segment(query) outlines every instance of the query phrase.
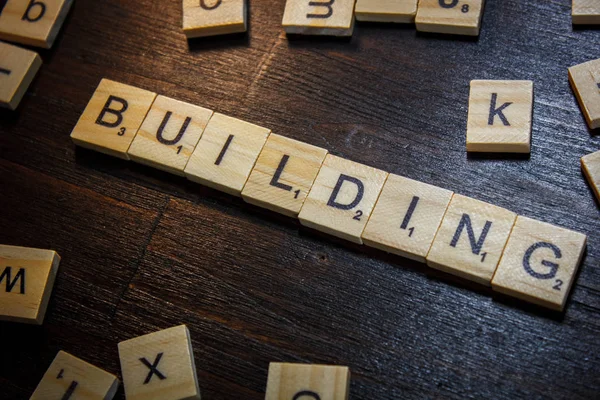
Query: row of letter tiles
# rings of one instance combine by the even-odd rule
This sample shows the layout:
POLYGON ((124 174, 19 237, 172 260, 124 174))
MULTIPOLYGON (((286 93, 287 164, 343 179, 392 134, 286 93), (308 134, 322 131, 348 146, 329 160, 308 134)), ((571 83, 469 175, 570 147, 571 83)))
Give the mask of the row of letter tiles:
POLYGON ((14 42, 26 45, 44 48, 51 48, 62 25, 72 5, 73 0, 6 0, 4 7, 1 11, 0 16, 0 40, 14 42))
POLYGON ((0 107, 7 108, 13 110, 17 108, 27 89, 33 80, 42 64, 40 56, 35 52, 5 43, 0 42, 0 107))
POLYGON ((0 290, 0 320, 33 324, 42 325, 47 307, 54 283, 61 257, 54 251, 5 245, 0 245, 0 283, 2 290, 0 290))
MULTIPOLYGON (((560 273, 566 272, 574 275, 580 258, 557 256, 568 252, 569 243, 552 242, 542 245, 532 239, 527 249, 519 255, 507 254, 505 248, 518 215, 513 212, 433 186, 405 178, 328 154, 327 150, 275 134, 266 129, 195 106, 160 96, 152 104, 155 94, 103 79, 72 134, 77 145, 85 138, 84 145, 115 155, 129 154, 134 160, 181 175, 185 174, 189 179, 235 195, 240 195, 248 202, 300 220, 302 225, 357 243, 367 245, 423 262, 436 269, 495 288, 493 276, 501 268, 514 268, 520 256, 520 270, 539 280, 536 292, 532 286, 515 285, 513 295, 520 290, 532 289, 518 296, 552 308, 563 309, 571 280, 558 276, 553 259, 560 260, 560 273), (542 296, 544 287, 549 285, 553 296, 542 296), (555 271, 530 273, 537 268, 555 271), (555 287, 560 279, 565 286, 555 287), (145 99, 142 107, 138 95, 145 99), (536 260, 541 253, 547 258, 536 260)), ((585 247, 585 236, 571 231, 580 241, 580 255, 585 247)), ((555 235, 557 241, 566 235, 555 235)), ((556 232, 568 231, 555 227, 556 232)))
POLYGON ((182 4, 183 10, 183 30, 187 38, 193 38, 234 33, 246 32, 247 28, 247 0, 183 0, 182 4))
POLYGON ((584 25, 589 24, 600 24, 600 2, 597 0, 572 0, 572 24, 580 24, 584 25))
POLYGON ((584 116, 590 129, 600 128, 600 59, 596 59, 568 68, 570 85, 575 93, 584 116))
POLYGON ((587 179, 590 186, 599 202, 600 202, 600 151, 596 152, 588 155, 581 158, 581 163, 584 174, 587 179))

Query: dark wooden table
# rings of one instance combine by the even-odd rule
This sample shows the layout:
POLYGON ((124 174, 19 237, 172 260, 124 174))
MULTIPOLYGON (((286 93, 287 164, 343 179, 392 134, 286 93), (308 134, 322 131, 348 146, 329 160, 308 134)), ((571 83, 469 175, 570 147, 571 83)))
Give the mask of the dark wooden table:
POLYGON ((203 399, 263 399, 269 361, 341 364, 352 368, 351 399, 491 398, 496 399, 534 398, 574 399, 600 398, 600 209, 580 172, 579 157, 600 149, 600 137, 588 130, 568 83, 566 67, 600 57, 600 30, 571 28, 570 0, 488 0, 479 39, 417 34, 413 26, 358 24, 351 40, 319 38, 287 38, 280 27, 285 0, 251 0, 249 34, 187 41, 181 32, 181 1, 121 0, 77 0, 53 49, 40 52, 45 62, 17 112, 0 111, 0 243, 56 249, 63 258, 43 327, 0 322, 0 399, 27 399, 60 348, 120 376, 117 342, 185 322, 190 328, 203 399), (351 245, 299 227, 297 221, 245 204, 242 200, 143 166, 75 148, 69 134, 102 76, 148 89, 271 128, 277 133, 330 149, 335 154, 499 205, 521 214, 588 234, 589 246, 565 313, 558 315, 493 295, 489 290, 434 273, 423 265, 363 247, 351 245), (470 79, 529 79, 536 82, 532 157, 467 157, 464 144, 470 79))

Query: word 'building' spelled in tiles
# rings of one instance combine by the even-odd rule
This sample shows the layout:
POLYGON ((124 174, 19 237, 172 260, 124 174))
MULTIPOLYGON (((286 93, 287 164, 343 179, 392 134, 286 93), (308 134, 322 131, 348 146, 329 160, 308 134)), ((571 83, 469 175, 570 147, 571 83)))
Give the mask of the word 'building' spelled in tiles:
POLYGON ((337 366, 282 363, 271 362, 269 366, 268 378, 265 397, 266 400, 347 400, 349 395, 350 375, 349 367, 337 366))
POLYGON ((568 68, 570 84, 577 98, 582 111, 590 129, 600 128, 600 59, 590 61, 568 68))
POLYGON ((403 23, 413 23, 417 12, 418 0, 357 0, 355 10, 356 19, 360 21, 382 22, 403 23))
POLYGON ((6 108, 13 110, 17 108, 29 86, 37 73, 42 64, 42 60, 37 53, 8 44, 0 42, 0 106, 6 108))
POLYGON ((193 38, 225 34, 245 32, 247 29, 247 0, 183 0, 183 30, 187 38, 193 38))
POLYGON ((0 7, 0 40, 16 42, 21 44, 45 48, 51 48, 74 0, 6 0, 3 8, 0 7))
POLYGON ((340 36, 351 36, 354 29, 354 22, 355 16, 354 12, 356 0, 326 0, 322 1, 302 0, 287 0, 282 23, 285 32, 289 34, 321 35, 340 36))
POLYGON ((117 377, 101 369, 63 351, 59 351, 57 355, 30 398, 30 400, 65 399, 96 399, 111 400, 116 393, 119 385, 117 377))
POLYGON ((201 400, 194 359, 192 345, 188 329, 184 324, 121 342, 118 345, 125 394, 128 400, 142 399, 147 400, 201 400))
POLYGON ((479 35, 484 6, 484 0, 420 0, 415 21, 417 30, 427 32, 477 36, 479 35))
POLYGON ((600 1, 596 0, 572 0, 572 23, 585 25, 586 24, 600 24, 600 1))
MULTIPOLYGON (((357 243, 361 243, 423 262, 436 269, 468 279, 529 301, 557 309, 559 300, 564 304, 564 297, 539 301, 540 295, 528 287, 514 287, 517 283, 501 281, 500 266, 520 269, 520 273, 529 273, 524 263, 517 267, 514 260, 527 258, 531 269, 538 271, 556 263, 557 277, 564 282, 560 294, 567 296, 571 283, 567 284, 570 271, 576 270, 580 261, 567 250, 553 253, 561 262, 551 261, 546 251, 554 249, 546 245, 530 257, 530 253, 510 239, 520 231, 512 231, 517 215, 511 211, 440 188, 412 180, 332 155, 325 149, 276 134, 267 129, 192 105, 161 97, 154 101, 155 94, 113 82, 102 82, 85 110, 72 135, 74 141, 107 153, 122 156, 115 148, 124 149, 133 141, 129 153, 139 153, 133 159, 176 174, 184 174, 189 179, 241 197, 247 202, 299 219, 301 224, 357 243), (178 148, 187 142, 186 151, 174 169, 170 161, 178 158, 178 148), (127 127, 123 132, 136 131, 126 139, 118 134, 119 129, 127 127), (188 143, 184 138, 189 132, 196 132, 188 143), (178 135, 181 142, 161 143, 161 140, 176 141, 178 135), (145 144, 138 148, 135 143, 145 144)), ((485 85, 486 119, 519 121, 519 114, 508 112, 510 106, 521 104, 514 96, 492 100, 493 93, 503 93, 485 85)), ((544 223, 544 230, 555 235, 544 240, 559 247, 570 248, 555 232, 571 232, 544 223)), ((596 176, 595 157, 582 159, 583 166, 591 176, 596 176)), ((533 234, 520 234, 519 245, 528 242, 533 234)), ((531 99, 531 86, 526 84, 528 92, 527 98, 531 99)), ((148 354, 157 362, 162 356, 148 354)), ((525 102, 522 107, 530 112, 529 103, 525 102)), ((577 238, 586 236, 572 232, 577 238)), ((128 379, 124 372, 126 391, 128 379)), ((584 249, 585 241, 578 241, 584 249)))
POLYGON ((470 86, 470 91, 467 130, 467 152, 497 152, 530 153, 531 132, 532 128, 533 94, 533 81, 508 81, 472 80, 470 86))
POLYGON ((59 255, 55 251, 4 245, 0 245, 0 320, 28 323, 41 325, 43 321, 56 276, 60 259, 59 255))

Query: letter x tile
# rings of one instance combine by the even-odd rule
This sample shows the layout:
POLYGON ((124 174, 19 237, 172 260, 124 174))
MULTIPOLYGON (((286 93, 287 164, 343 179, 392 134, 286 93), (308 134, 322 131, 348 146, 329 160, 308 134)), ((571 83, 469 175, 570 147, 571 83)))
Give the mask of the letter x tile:
POLYGON ((480 201, 460 195, 455 194, 452 199, 427 257, 427 263, 430 267, 471 280, 489 286, 516 218, 516 214, 505 209, 480 201))
POLYGON ((587 237, 583 234, 524 217, 519 216, 516 222, 497 270, 492 281, 493 290, 527 301, 559 311, 563 310, 586 246, 587 237))
POLYGON ((200 390, 198 384, 192 346, 188 329, 184 324, 175 327, 156 332, 118 343, 118 347, 125 392, 127 400, 180 400, 195 399, 200 400, 200 390))
POLYGON ((362 244, 362 234, 388 175, 387 172, 370 167, 335 156, 328 154, 298 217, 302 225, 357 243, 362 244))

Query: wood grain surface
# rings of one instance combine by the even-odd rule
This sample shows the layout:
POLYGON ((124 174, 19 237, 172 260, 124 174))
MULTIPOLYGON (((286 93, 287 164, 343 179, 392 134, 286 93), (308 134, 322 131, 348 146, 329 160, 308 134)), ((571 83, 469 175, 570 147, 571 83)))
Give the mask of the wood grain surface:
MULTIPOLYGON (((17 112, 0 111, 0 243, 58 250, 62 260, 43 327, 0 322, 0 399, 27 399, 60 349, 120 376, 117 342, 182 323, 189 326, 203 399, 264 399, 269 361, 325 363, 351 367, 351 399, 491 398, 496 399, 593 399, 600 394, 600 208, 582 175, 578 158, 600 148, 598 132, 589 131, 568 83, 567 67, 600 57, 600 30, 571 27, 570 0, 487 1, 479 39, 416 33, 414 26, 358 24, 352 39, 286 37, 281 26, 285 0, 250 0, 248 34, 186 41, 181 28, 181 2, 142 0, 77 0, 52 50, 40 52, 44 63, 17 112), (137 86, 266 127, 277 133, 328 149, 332 154, 467 195, 534 218, 588 234, 589 246, 564 314, 558 315, 492 294, 490 290, 429 270, 424 264, 345 242, 301 227, 297 221, 247 204, 240 199, 157 170, 75 147, 68 136, 102 77, 137 86), (531 157, 467 155, 465 143, 469 87, 470 79, 532 79, 536 86, 531 157)), ((122 386, 116 398, 124 399, 122 386)))

